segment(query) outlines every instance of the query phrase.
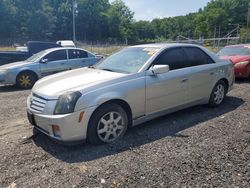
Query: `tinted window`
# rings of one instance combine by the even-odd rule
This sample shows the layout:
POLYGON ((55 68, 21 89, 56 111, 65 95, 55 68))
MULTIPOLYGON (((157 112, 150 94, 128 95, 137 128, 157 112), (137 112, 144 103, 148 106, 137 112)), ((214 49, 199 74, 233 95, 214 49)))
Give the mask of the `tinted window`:
POLYGON ((170 70, 172 70, 184 68, 189 66, 188 63, 188 62, 183 50, 180 48, 176 48, 174 49, 170 49, 165 52, 161 55, 160 56, 158 60, 153 64, 162 65, 169 65, 170 70))
POLYGON ((76 50, 70 49, 69 51, 68 49, 69 55, 69 59, 74 59, 83 58, 87 58, 88 56, 87 52, 86 52, 82 50, 76 50))
POLYGON ((193 47, 189 47, 187 48, 188 47, 184 48, 186 52, 190 62, 191 66, 195 66, 209 64, 213 63, 212 59, 206 54, 201 49, 193 47))
POLYGON ((68 59, 67 58, 66 50, 58 50, 53 52, 52 52, 48 54, 44 57, 44 59, 48 59, 48 61, 55 61, 68 59))

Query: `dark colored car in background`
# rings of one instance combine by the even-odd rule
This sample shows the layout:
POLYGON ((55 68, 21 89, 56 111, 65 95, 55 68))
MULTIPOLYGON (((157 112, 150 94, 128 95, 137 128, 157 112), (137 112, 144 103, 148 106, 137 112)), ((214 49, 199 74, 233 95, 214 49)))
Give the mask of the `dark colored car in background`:
POLYGON ((60 47, 62 46, 60 45, 55 43, 49 42, 34 41, 31 41, 27 42, 27 51, 0 51, 0 66, 6 64, 14 62, 22 61, 27 59, 33 55, 43 50, 51 48, 60 47))
POLYGON ((238 45, 235 45, 227 46, 220 50, 217 55, 222 59, 227 59, 231 60, 234 65, 235 75, 236 77, 249 78, 250 78, 250 44, 242 44, 238 45))

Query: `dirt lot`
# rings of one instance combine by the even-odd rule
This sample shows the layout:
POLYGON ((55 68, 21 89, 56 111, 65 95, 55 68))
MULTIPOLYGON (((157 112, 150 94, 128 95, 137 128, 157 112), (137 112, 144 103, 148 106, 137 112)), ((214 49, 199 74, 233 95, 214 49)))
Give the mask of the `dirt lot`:
POLYGON ((55 143, 42 134, 33 135, 32 130, 27 121, 25 107, 27 97, 30 91, 19 91, 12 87, 0 87, 0 187, 7 187, 11 185, 15 187, 110 187, 250 187, 250 81, 240 80, 235 86, 221 107, 214 109, 204 106, 200 106, 185 110, 166 116, 129 130, 123 139, 114 144, 98 146, 84 145, 67 147, 55 143))

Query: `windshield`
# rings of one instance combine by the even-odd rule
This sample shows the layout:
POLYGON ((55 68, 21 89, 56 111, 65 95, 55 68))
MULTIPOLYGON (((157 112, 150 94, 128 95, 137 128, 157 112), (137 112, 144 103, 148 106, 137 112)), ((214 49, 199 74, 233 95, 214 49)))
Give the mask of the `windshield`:
POLYGON ((245 55, 250 55, 250 48, 248 47, 240 46, 242 47, 226 47, 219 51, 218 54, 220 56, 229 56, 242 55, 240 56, 245 55))
POLYGON ((48 51, 49 50, 44 50, 42 51, 37 53, 30 57, 25 61, 29 62, 34 62, 44 56, 48 51))
POLYGON ((131 47, 133 48, 126 48, 110 56, 94 66, 94 68, 111 71, 125 73, 133 73, 138 72, 151 56, 159 50, 159 48, 158 48, 131 47))

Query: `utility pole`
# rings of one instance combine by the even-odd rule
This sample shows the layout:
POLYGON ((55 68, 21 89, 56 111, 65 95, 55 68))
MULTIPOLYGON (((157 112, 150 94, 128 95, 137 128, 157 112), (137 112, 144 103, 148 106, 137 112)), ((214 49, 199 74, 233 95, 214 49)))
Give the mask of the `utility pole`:
POLYGON ((249 27, 250 15, 250 2, 248 5, 247 21, 247 25, 246 34, 246 41, 245 41, 247 44, 248 40, 248 31, 249 27))
POLYGON ((235 37, 239 37, 237 41, 237 43, 239 43, 240 37, 240 24, 237 24, 237 36, 235 37))
POLYGON ((216 44, 216 38, 217 26, 215 26, 214 29, 214 48, 216 44))
POLYGON ((237 37, 239 37, 240 28, 240 24, 237 24, 237 37))
POLYGON ((76 38, 75 25, 75 20, 76 12, 77 4, 75 0, 72 0, 72 7, 73 21, 73 42, 75 43, 76 42, 76 38))

